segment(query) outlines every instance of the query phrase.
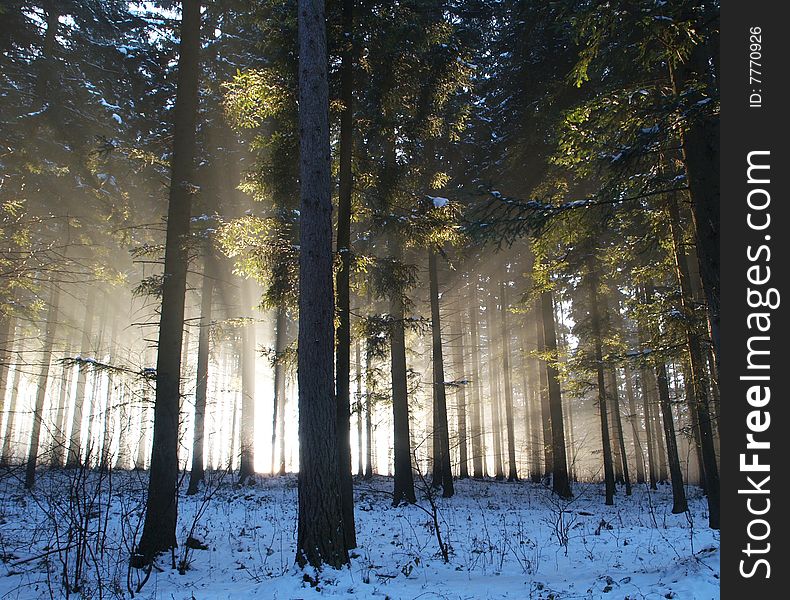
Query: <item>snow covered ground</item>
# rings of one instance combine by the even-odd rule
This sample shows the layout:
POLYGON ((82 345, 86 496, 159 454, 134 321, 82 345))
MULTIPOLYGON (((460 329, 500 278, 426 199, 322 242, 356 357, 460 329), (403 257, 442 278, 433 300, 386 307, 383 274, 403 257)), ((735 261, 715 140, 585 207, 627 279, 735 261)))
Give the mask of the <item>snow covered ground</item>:
MULTIPOLYGON (((642 485, 627 499, 619 488, 615 507, 605 507, 600 485, 574 485, 575 499, 567 504, 558 502, 539 484, 459 480, 454 499, 437 499, 442 536, 450 549, 450 563, 443 563, 427 501, 419 502, 429 513, 413 506, 391 508, 388 495, 393 483, 384 476, 355 483, 358 545, 350 569, 303 573, 293 566, 296 529, 296 477, 261 477, 255 486, 238 489, 228 479, 209 485, 207 494, 180 498, 179 547, 175 557, 184 574, 170 568, 170 558, 163 559, 134 598, 164 600, 366 598, 400 600, 554 599, 589 598, 702 600, 719 597, 719 534, 706 528, 705 501, 696 490, 691 490, 691 515, 672 515, 669 485, 651 493, 642 485)), ((72 598, 130 598, 144 572, 128 568, 129 550, 140 529, 146 482, 144 474, 114 472, 110 478, 96 473, 57 473, 42 475, 34 495, 23 491, 13 472, 1 475, 0 484, 0 598, 64 598, 63 573, 81 572, 81 591, 71 593, 72 598)))

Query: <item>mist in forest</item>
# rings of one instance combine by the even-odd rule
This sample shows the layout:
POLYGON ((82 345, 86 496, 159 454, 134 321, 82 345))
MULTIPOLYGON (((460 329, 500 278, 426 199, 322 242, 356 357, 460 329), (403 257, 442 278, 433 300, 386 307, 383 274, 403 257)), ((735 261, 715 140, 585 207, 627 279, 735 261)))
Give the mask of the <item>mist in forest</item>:
MULTIPOLYGON (((633 507, 637 501, 716 532, 719 526, 718 2, 494 2, 257 0, 160 2, 14 0, 0 8, 0 472, 5 487, 38 500, 62 477, 73 502, 89 493, 73 484, 78 478, 103 498, 109 478, 139 482, 137 527, 120 552, 137 576, 137 593, 177 548, 193 548, 204 509, 197 509, 187 536, 181 529, 192 500, 235 489, 266 496, 298 485, 286 564, 339 567, 356 563, 367 541, 360 509, 373 496, 389 511, 422 507, 443 563, 453 563, 453 525, 442 517, 491 485, 501 497, 539 494, 554 506, 633 507)), ((89 578, 58 538, 47 547, 58 550, 67 596, 89 578)), ((553 534, 568 557, 568 531, 553 534)))

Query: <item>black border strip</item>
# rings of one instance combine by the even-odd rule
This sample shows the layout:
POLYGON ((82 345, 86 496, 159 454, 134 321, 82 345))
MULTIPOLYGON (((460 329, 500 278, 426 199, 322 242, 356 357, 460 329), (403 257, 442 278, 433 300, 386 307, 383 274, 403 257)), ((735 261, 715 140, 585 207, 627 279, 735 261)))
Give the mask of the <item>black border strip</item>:
POLYGON ((788 497, 782 486, 790 453, 785 378, 786 365, 780 348, 788 340, 787 311, 790 299, 787 286, 790 239, 786 206, 790 199, 786 188, 790 173, 787 148, 790 143, 787 124, 788 99, 782 92, 783 82, 790 70, 787 64, 790 30, 780 15, 784 2, 731 0, 721 7, 721 37, 722 267, 721 433, 722 511, 721 598, 788 598, 784 555, 787 530, 788 497), (782 300, 776 309, 748 306, 749 289, 757 290, 767 299, 770 288, 775 288, 782 300), (759 82, 750 81, 751 28, 760 27, 759 82), (762 428, 769 417, 768 430, 754 434, 754 440, 770 442, 770 449, 747 450, 750 413, 754 427, 762 428), (748 341, 751 336, 753 348, 769 349, 771 355, 753 355, 752 362, 770 365, 767 369, 748 369, 748 341), (756 312, 769 313, 770 331, 761 333, 748 315, 756 312), (747 172, 750 151, 771 152, 751 155, 752 163, 770 164, 770 169, 754 169, 749 184, 747 172), (747 394, 752 386, 760 386, 751 398, 759 405, 770 387, 771 399, 764 407, 749 405, 747 394), (757 462, 770 466, 770 471, 742 471, 741 454, 745 463, 757 462), (760 265, 750 273, 756 280, 765 276, 770 267, 771 280, 759 286, 749 282, 749 268, 760 265), (747 220, 752 212, 752 224, 762 225, 770 212, 770 224, 763 230, 750 229, 747 220), (770 381, 744 380, 743 376, 770 375, 770 381), (754 206, 771 201, 762 211, 748 207, 750 190, 754 206), (771 507, 764 515, 750 514, 766 509, 768 499, 771 507), (758 335, 771 337, 758 341, 758 335))

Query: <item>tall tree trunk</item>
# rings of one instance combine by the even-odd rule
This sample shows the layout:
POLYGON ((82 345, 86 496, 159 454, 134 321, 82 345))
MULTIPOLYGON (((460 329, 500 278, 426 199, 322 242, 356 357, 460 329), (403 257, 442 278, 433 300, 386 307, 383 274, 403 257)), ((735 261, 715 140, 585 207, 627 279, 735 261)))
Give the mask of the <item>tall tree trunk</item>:
POLYGON ((14 371, 14 378, 8 410, 8 414, 5 426, 5 430, 3 440, 2 452, 0 455, 0 467, 6 467, 11 463, 12 455, 12 450, 15 446, 14 441, 14 436, 16 424, 16 416, 19 406, 19 389, 21 381, 21 370, 24 364, 20 362, 15 362, 14 371))
POLYGON ((356 385, 355 402, 357 417, 357 433, 358 457, 357 473, 359 477, 364 476, 365 470, 365 451, 364 453, 363 418, 364 413, 363 404, 363 392, 362 383, 363 377, 362 370, 360 342, 358 338, 355 342, 355 371, 356 385))
POLYGON ((528 449, 530 456, 530 480, 534 483, 539 483, 541 479, 541 464, 540 460, 541 448, 541 433, 538 421, 540 409, 538 395, 539 377, 537 371, 537 361, 533 358, 527 358, 527 352, 538 347, 534 337, 535 327, 525 327, 521 329, 520 337, 522 349, 521 356, 521 367, 525 397, 525 435, 528 439, 528 449))
MULTIPOLYGON (((73 468, 80 464, 81 458, 81 434, 84 417, 83 412, 85 401, 85 394, 88 372, 88 366, 84 363, 80 363, 78 372, 76 392, 74 398, 74 409, 72 415, 69 448, 66 464, 66 468, 73 468)), ((85 314, 83 322, 81 346, 80 351, 81 355, 90 354, 91 350, 91 336, 93 325, 95 298, 95 290, 90 287, 85 306, 85 314)))
POLYGON ((374 471, 374 457, 373 430, 372 416, 375 393, 375 374, 373 364, 373 355, 372 346, 369 339, 366 344, 365 373, 365 431, 366 441, 365 445, 366 457, 365 479, 372 478, 374 471))
POLYGON ((648 369, 647 376, 650 382, 650 386, 654 393, 654 401, 650 404, 651 416, 651 422, 653 426, 653 437, 656 448, 656 457, 658 476, 658 482, 665 482, 669 479, 666 446, 660 408, 660 399, 658 399, 658 387, 654 371, 648 369))
MULTIPOLYGON (((689 358, 691 381, 699 427, 709 514, 709 526, 713 529, 720 529, 720 486, 708 397, 708 380, 700 336, 692 318, 694 308, 690 305, 691 293, 690 277, 685 255, 682 249, 682 236, 680 230, 680 214, 676 198, 670 198, 668 202, 670 233, 672 237, 675 259, 676 272, 681 291, 681 307, 687 317, 686 336, 686 344, 689 358)), ((718 220, 715 227, 718 235, 718 220)), ((698 252, 702 255, 702 249, 698 248, 698 252)), ((708 191, 699 191, 706 195, 708 191)))
MULTIPOLYGON (((100 468, 106 470, 111 464, 111 445, 113 434, 113 418, 115 410, 115 375, 112 369, 108 373, 108 380, 107 391, 102 430, 102 442, 101 451, 100 468)), ((110 342, 109 364, 114 367, 117 359, 117 336, 119 319, 117 319, 110 309, 108 312, 112 320, 110 342)))
POLYGON ((614 474, 616 484, 625 484, 621 448, 619 443, 621 436, 621 432, 617 426, 617 420, 614 413, 614 395, 611 369, 605 369, 605 375, 606 381, 609 413, 608 418, 610 426, 610 435, 613 439, 612 447, 614 474))
POLYGON ((26 489, 30 489, 34 486, 44 408, 48 384, 51 359, 59 315, 60 289, 56 283, 51 282, 50 287, 49 308, 48 308, 43 352, 41 360, 41 368, 38 380, 37 392, 33 417, 24 484, 26 489))
POLYGON ((626 495, 630 496, 632 492, 628 461, 621 415, 619 387, 616 368, 612 368, 609 372, 612 404, 612 411, 617 439, 616 444, 619 450, 620 459, 622 462, 623 481, 626 489, 626 495))
POLYGON ((409 422, 406 358, 404 323, 405 317, 403 303, 400 297, 392 298, 391 309, 392 316, 391 347, 391 374, 393 417, 393 428, 394 444, 393 448, 394 480, 393 505, 397 506, 403 500, 412 503, 416 502, 413 480, 409 422))
POLYGON ((469 478, 468 463, 467 420, 466 387, 467 380, 464 356, 464 340, 462 316, 460 314, 458 319, 451 321, 451 335, 456 345, 455 351, 453 355, 454 361, 454 372, 457 383, 456 396, 459 457, 459 479, 469 478))
POLYGON ((137 551, 146 563, 150 563, 159 553, 176 548, 180 379, 186 283, 188 257, 186 245, 190 227, 190 208, 193 183, 198 100, 201 0, 183 2, 179 51, 177 88, 174 112, 175 116, 165 251, 164 277, 156 373, 156 394, 154 406, 154 426, 147 501, 143 529, 137 551))
POLYGON ((242 328, 241 366, 242 394, 240 424, 240 460, 239 485, 254 483, 255 465, 255 384, 256 328, 253 305, 257 304, 253 289, 253 282, 248 279, 241 282, 241 298, 243 313, 251 318, 251 322, 242 328))
POLYGON ((470 342, 472 363, 471 408, 471 440, 473 471, 473 477, 479 479, 483 477, 485 472, 484 465, 485 455, 481 397, 481 374, 479 354, 479 346, 480 342, 478 329, 479 307, 477 296, 477 279, 473 277, 471 283, 469 312, 470 324, 470 342))
POLYGON ((342 23, 343 37, 340 78, 340 90, 343 107, 340 118, 339 183, 337 232, 337 251, 339 258, 339 267, 336 276, 337 312, 338 322, 336 352, 336 389, 339 481, 342 507, 345 544, 347 549, 357 548, 354 517, 352 466, 350 440, 350 360, 351 338, 350 298, 351 238, 353 130, 353 46, 353 12, 354 0, 342 0, 342 23))
POLYGON ((340 443, 337 428, 337 406, 334 381, 334 294, 332 276, 332 204, 331 195, 326 24, 323 0, 298 0, 299 45, 300 219, 298 371, 299 440, 298 526, 296 560, 299 565, 321 567, 324 563, 336 568, 348 563, 338 460, 340 443))
POLYGON ((491 293, 487 300, 486 321, 486 335, 488 343, 488 372, 491 414, 491 427, 493 436, 495 480, 504 480, 503 451, 500 412, 500 384, 498 364, 496 357, 497 351, 494 334, 494 326, 493 315, 496 311, 496 300, 491 293))
POLYGON ((545 351, 552 357, 546 363, 549 403, 551 418, 552 472, 552 486, 553 492, 563 499, 572 497, 568 474, 565 441, 561 389, 556 363, 557 357, 557 343, 554 319, 553 296, 550 291, 544 291, 540 299, 541 303, 545 351))
POLYGON ((694 397, 693 386, 691 382, 691 370, 687 358, 682 361, 682 370, 684 385, 685 398, 689 411, 689 416, 692 433, 692 438, 693 446, 696 462, 699 484, 704 493, 705 488, 704 465, 702 455, 702 448, 697 407, 694 397))
POLYGON ((201 303, 197 363, 195 406, 193 426, 193 436, 192 461, 187 495, 195 495, 198 491, 199 485, 204 479, 205 470, 204 463, 206 425, 205 421, 208 386, 209 362, 214 284, 214 277, 212 250, 210 244, 207 240, 204 252, 204 266, 201 296, 201 303))
POLYGON ((635 455, 637 482, 639 484, 645 484, 645 461, 643 448, 640 439, 638 419, 633 382, 631 370, 629 366, 625 366, 624 373, 626 384, 626 394, 629 410, 628 420, 631 426, 635 450, 635 455))
POLYGON ((644 413, 644 423, 646 435, 648 466, 648 473, 650 488, 654 490, 657 489, 658 474, 658 470, 656 462, 656 445, 654 439, 654 428, 652 424, 652 411, 651 406, 655 401, 649 384, 648 369, 646 365, 640 367, 640 380, 644 413))
MULTIPOLYGON (((551 411, 550 413, 549 391, 548 370, 545 359, 541 358, 538 363, 539 394, 542 430, 544 465, 543 477, 547 479, 554 470, 553 457, 551 411)), ((546 352, 545 343, 542 298, 538 298, 535 307, 535 327, 538 353, 542 356, 546 352)))
POLYGON ((433 250, 429 250, 429 280, 431 311, 433 385, 434 427, 434 434, 438 439, 439 456, 434 456, 433 481, 434 485, 441 483, 444 498, 454 496, 454 490, 451 466, 444 371, 443 348, 438 287, 438 270, 436 254, 433 250))
POLYGON ((608 408, 602 353, 602 343, 601 320, 599 306, 598 277, 592 257, 588 262, 589 271, 588 278, 591 326, 594 348, 594 360, 596 365, 599 405, 601 424, 606 505, 614 505, 615 484, 607 414, 608 408))
MULTIPOLYGON (((54 436, 50 464, 51 467, 58 467, 62 466, 65 452, 66 436, 65 428, 66 426, 66 415, 71 388, 71 378, 73 371, 73 367, 64 364, 61 368, 61 382, 54 426, 54 436)), ((63 356, 70 359, 72 349, 71 342, 69 342, 64 349, 63 356)))
MULTIPOLYGON (((92 367, 93 376, 90 395, 88 403, 87 428, 85 447, 86 452, 84 461, 85 465, 98 464, 99 454, 97 450, 97 444, 94 439, 96 431, 96 423, 99 416, 99 409, 98 404, 101 387, 106 374, 103 369, 92 367)), ((91 354, 92 359, 103 362, 104 356, 104 349, 105 329, 108 321, 109 307, 105 296, 104 307, 99 318, 97 334, 91 354)))
POLYGON ((131 394, 129 393, 128 382, 124 382, 121 387, 120 399, 119 430, 118 455, 115 464, 116 468, 125 470, 129 468, 130 464, 131 452, 129 435, 129 431, 132 427, 131 394))
POLYGON ((674 422, 669 392, 666 365, 662 362, 656 366, 656 371, 659 400, 663 418, 664 432, 666 441, 669 467, 673 492, 673 505, 672 512, 676 514, 684 512, 688 509, 683 480, 680 460, 674 426, 674 422))
POLYGON ((13 316, 5 315, 0 320, 0 419, 5 410, 5 401, 7 389, 8 377, 10 371, 11 351, 15 329, 15 320, 13 316))
POLYGON ((287 309, 284 304, 279 304, 276 311, 275 352, 273 392, 272 439, 272 473, 277 472, 280 476, 285 475, 286 471, 285 440, 285 415, 286 393, 286 376, 284 362, 288 339, 288 320, 287 309), (275 449, 278 430, 280 439, 279 458, 279 467, 275 472, 275 449))
MULTIPOLYGON (((134 470, 143 470, 146 466, 146 459, 149 448, 150 426, 150 420, 148 417, 151 386, 147 378, 142 380, 139 411, 139 434, 140 436, 135 454, 134 465, 134 470)), ((146 359, 145 364, 149 364, 146 359)))
POLYGON ((502 366, 504 382, 504 394, 509 467, 508 472, 508 481, 518 481, 515 445, 515 428, 513 410, 513 394, 510 365, 511 346, 510 341, 511 332, 508 326, 507 314, 509 310, 506 281, 501 281, 500 286, 501 308, 502 356, 502 366))

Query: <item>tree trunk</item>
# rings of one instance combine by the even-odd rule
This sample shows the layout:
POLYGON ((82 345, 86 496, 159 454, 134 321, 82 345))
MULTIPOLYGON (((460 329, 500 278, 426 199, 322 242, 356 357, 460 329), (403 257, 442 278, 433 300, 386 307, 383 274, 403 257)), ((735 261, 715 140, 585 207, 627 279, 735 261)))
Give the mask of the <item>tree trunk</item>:
MULTIPOLYGON (((538 363, 538 373, 540 408, 542 427, 544 466, 543 477, 547 479, 554 470, 552 450, 552 428, 549 395, 548 369, 545 365, 545 359, 541 358, 538 363)), ((545 346, 542 298, 536 300, 535 311, 535 326, 538 354, 543 355, 546 350, 545 346)))
POLYGON ((5 400, 10 369, 11 351, 15 329, 15 320, 13 316, 5 315, 0 321, 0 419, 5 410, 5 400))
POLYGON ((551 419, 552 471, 552 491, 563 499, 572 497, 568 474, 565 441, 561 389, 556 363, 557 357, 557 345, 554 319, 553 296, 550 291, 543 291, 540 300, 541 304, 545 351, 552 357, 546 363, 549 404, 551 419))
POLYGON ((530 456, 530 480, 534 483, 539 483, 541 479, 541 470, 540 453, 542 444, 540 427, 538 422, 540 409, 538 395, 539 377, 537 371, 537 361, 533 358, 527 358, 527 351, 536 349, 537 345, 534 335, 535 327, 524 327, 521 331, 521 367, 525 396, 525 434, 528 438, 528 449, 530 456))
POLYGON ((20 362, 16 362, 14 369, 14 381, 11 392, 10 402, 8 408, 8 416, 6 421, 3 441, 2 452, 0 455, 0 467, 6 467, 10 465, 12 457, 12 450, 15 446, 14 441, 14 435, 16 423, 16 414, 19 407, 19 388, 21 380, 21 370, 24 365, 20 362))
POLYGON ((467 379, 465 368, 464 351, 464 338, 462 317, 460 314, 458 319, 451 321, 452 326, 451 333, 452 338, 457 345, 453 354, 455 378, 457 382, 456 396, 459 457, 459 479, 469 478, 468 463, 467 418, 466 389, 467 379))
POLYGON ((658 482, 665 482, 669 479, 666 446, 660 408, 660 401, 658 398, 658 387, 654 371, 648 369, 647 376, 650 382, 651 389, 654 390, 654 402, 650 403, 651 417, 651 422, 653 425, 653 437, 656 447, 656 457, 658 476, 658 482))
MULTIPOLYGON (((66 434, 65 430, 66 422, 66 414, 71 387, 71 376, 74 368, 64 364, 61 368, 61 382, 54 426, 52 450, 50 461, 50 466, 54 468, 62 466, 65 452, 66 434)), ((69 341, 63 352, 64 357, 69 358, 73 349, 69 341)))
MULTIPOLYGON (((83 422, 83 412, 85 401, 85 394, 88 371, 87 365, 83 362, 79 366, 70 434, 70 439, 66 467, 73 468, 79 465, 81 460, 81 434, 83 422)), ((91 336, 93 324, 95 299, 95 291, 91 288, 88 292, 85 308, 85 316, 83 322, 81 346, 80 351, 81 355, 90 354, 91 350, 91 336)))
POLYGON ((178 465, 178 442, 181 358, 188 255, 186 245, 190 227, 190 209, 193 184, 198 98, 201 5, 200 0, 183 2, 179 51, 177 91, 174 112, 175 117, 165 252, 165 261, 156 373, 156 394, 154 406, 154 427, 146 511, 142 534, 137 551, 146 563, 150 563, 159 553, 176 548, 178 465))
POLYGON ((656 460, 656 445, 654 441, 654 428, 652 424, 652 411, 650 407, 655 402, 649 385, 648 369, 644 365, 640 367, 640 380, 644 413, 644 422, 646 435, 648 466, 648 473, 650 488, 656 491, 658 478, 656 460))
POLYGON ((366 442, 365 446, 366 454, 366 463, 365 478, 368 479, 372 478, 374 471, 374 454, 372 414, 375 390, 375 374, 373 366, 373 351, 369 340, 366 347, 365 374, 365 422, 366 442))
MULTIPOLYGON (((679 207, 675 198, 670 198, 668 204, 670 231, 673 242, 677 278, 681 289, 681 307, 687 317, 686 340, 694 402, 696 408, 700 434, 706 492, 707 492, 709 515, 709 526, 713 529, 720 529, 720 486, 710 414, 708 395, 708 380, 702 347, 702 342, 692 319, 691 292, 690 279, 685 255, 682 248, 679 207)), ((718 304, 715 311, 718 320, 718 304)), ((702 255, 702 249, 698 248, 698 252, 702 255)))
POLYGON ((640 439, 638 423, 638 419, 633 382, 630 366, 626 366, 624 372, 626 384, 626 394, 629 410, 628 420, 631 426, 634 443, 637 480, 637 484, 644 484, 646 480, 645 477, 645 462, 644 453, 640 439))
POLYGON ((473 471, 473 477, 479 479, 484 477, 484 462, 485 458, 484 433, 482 420, 481 387, 481 374, 479 354, 479 346, 480 342, 478 329, 479 307, 477 296, 477 281, 473 276, 471 284, 470 304, 469 308, 470 328, 470 342, 472 362, 471 409, 471 440, 473 471))
POLYGON ((286 377, 285 368, 283 363, 288 342, 288 319, 287 310, 284 304, 279 304, 276 310, 275 352, 274 375, 274 387, 272 425, 272 473, 277 472, 280 476, 285 475, 286 471, 285 440, 285 415, 286 393, 286 377), (275 472, 275 448, 278 429, 280 438, 279 459, 279 468, 275 472))
POLYGON ((607 413, 607 397, 603 364, 601 322, 599 307, 598 278, 591 258, 588 262, 589 269, 588 278, 591 325, 594 348, 594 361, 596 366, 603 453, 606 505, 614 505, 615 484, 607 413))
POLYGON ((673 492, 673 505, 672 512, 676 514, 685 512, 688 508, 683 481, 680 459, 678 449, 668 385, 667 373, 665 364, 661 361, 656 368, 659 400, 663 418, 664 432, 666 440, 669 468, 673 492))
POLYGON ((454 496, 454 490, 451 466, 447 412, 442 339, 438 287, 438 269, 436 255, 433 250, 429 250, 429 280, 431 311, 433 395, 434 416, 433 414, 434 434, 438 440, 438 456, 434 456, 433 471, 433 484, 441 484, 443 492, 442 496, 446 498, 454 496))
MULTIPOLYGON (((111 369, 108 373, 108 380, 107 393, 104 413, 103 418, 101 454, 100 464, 100 468, 106 470, 111 464, 110 456, 113 433, 113 417, 115 409, 114 400, 114 394, 115 390, 114 386, 115 378, 113 371, 111 369)), ((112 319, 110 341, 109 364, 114 366, 117 358, 117 336, 119 319, 114 316, 111 311, 107 311, 112 319)))
POLYGON ((334 381, 334 307, 332 237, 332 208, 330 170, 329 117, 326 30, 324 2, 320 0, 298 0, 299 53, 300 207, 299 309, 298 358, 299 460, 297 562, 302 567, 308 564, 317 568, 325 564, 338 568, 349 562, 344 533, 343 507, 339 478, 339 441, 337 427, 337 406, 334 381))
POLYGON ((500 384, 498 364, 496 357, 497 350, 494 335, 494 324, 493 315, 496 310, 496 299, 490 294, 487 302, 486 319, 486 334, 488 345, 488 379, 490 395, 491 421, 491 427, 493 436, 494 456, 494 475, 496 480, 504 480, 503 455, 503 450, 501 430, 500 407, 500 384))
POLYGON ((612 403, 612 411, 617 439, 616 444, 619 449, 620 458, 622 466, 623 481, 626 489, 626 495, 630 496, 632 492, 628 461, 621 415, 619 388, 616 369, 612 368, 609 372, 612 403))
POLYGON ((31 489, 35 482, 36 469, 45 401, 53 348, 59 315, 59 306, 60 290, 56 283, 50 282, 50 291, 49 306, 47 314, 46 330, 36 397, 27 462, 24 485, 26 489, 31 489))
POLYGON ((501 308, 502 356, 502 366, 504 382, 504 394, 509 467, 507 481, 518 481, 515 445, 515 428, 513 410, 513 392, 511 379, 510 362, 511 347, 510 340, 511 332, 508 326, 507 314, 509 309, 507 294, 507 283, 503 280, 500 284, 501 308))
POLYGON ((340 79, 342 110, 340 119, 339 184, 337 234, 337 251, 339 258, 339 266, 336 276, 337 314, 338 319, 336 353, 336 388, 339 479, 342 508, 345 544, 347 549, 356 548, 351 450, 350 443, 350 363, 351 337, 350 298, 351 238, 353 127, 353 0, 343 0, 342 5, 343 40, 340 79))
POLYGON ((256 323, 253 306, 257 304, 253 288, 253 282, 248 279, 241 282, 241 294, 242 310, 244 314, 250 317, 250 322, 241 329, 242 343, 240 360, 241 364, 242 394, 240 424, 240 458, 239 485, 250 484, 254 482, 255 467, 255 387, 256 323))
POLYGON ((187 495, 195 495, 198 491, 199 485, 204 479, 205 470, 204 465, 204 444, 206 429, 205 423, 208 383, 213 299, 214 283, 213 260, 210 242, 206 241, 204 268, 201 295, 201 306, 197 362, 195 406, 193 428, 192 461, 187 495))
POLYGON ((356 387, 355 402, 357 417, 357 433, 358 457, 357 473, 360 477, 364 476, 365 470, 365 454, 363 450, 364 446, 363 425, 363 398, 362 381, 363 377, 361 359, 361 351, 359 339, 355 340, 355 369, 356 387))
POLYGON ((412 503, 416 502, 413 480, 410 439, 405 339, 404 324, 405 313, 402 300, 397 297, 392 299, 391 306, 392 319, 391 344, 391 374, 393 417, 393 429, 394 443, 393 447, 394 479, 393 506, 397 506, 403 500, 412 503))

